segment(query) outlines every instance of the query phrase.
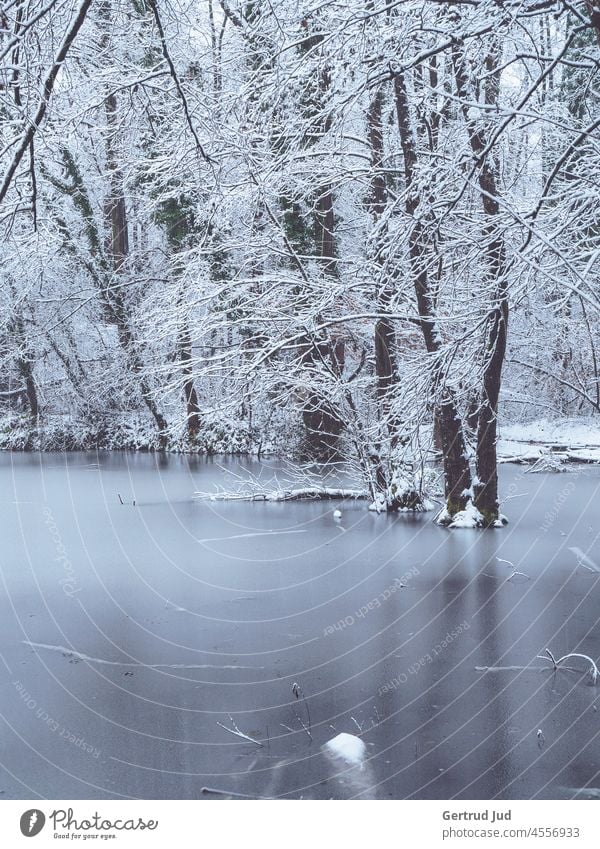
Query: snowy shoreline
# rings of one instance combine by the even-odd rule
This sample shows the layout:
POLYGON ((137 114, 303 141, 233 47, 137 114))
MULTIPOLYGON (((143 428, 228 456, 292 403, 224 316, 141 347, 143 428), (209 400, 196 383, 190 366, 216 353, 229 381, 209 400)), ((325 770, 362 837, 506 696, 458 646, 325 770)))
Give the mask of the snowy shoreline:
POLYGON ((526 424, 513 424, 500 428, 500 436, 498 450, 499 462, 505 463, 510 462, 525 464, 535 464, 545 459, 558 465, 571 464, 593 464, 600 463, 600 425, 593 419, 564 419, 552 420, 542 419, 526 424))
MULTIPOLYGON (((281 444, 281 433, 268 435, 250 434, 242 422, 212 423, 196 443, 191 444, 181 429, 173 429, 167 435, 167 444, 161 447, 156 430, 148 420, 134 416, 95 426, 60 416, 50 417, 40 428, 33 428, 25 417, 11 416, 0 419, 0 451, 87 451, 91 450, 152 452, 212 456, 278 456, 284 450, 281 444)), ((528 465, 541 464, 542 468, 549 471, 573 464, 600 464, 600 424, 593 419, 571 418, 553 420, 541 419, 526 423, 513 423, 501 427, 498 445, 498 462, 528 465)))
POLYGON ((0 451, 30 451, 53 452, 80 451, 127 451, 214 456, 221 455, 260 456, 275 453, 279 447, 275 438, 268 440, 264 434, 251 434, 243 422, 229 421, 208 421, 203 432, 192 444, 181 426, 168 428, 162 446, 160 435, 151 421, 143 416, 134 413, 96 422, 80 421, 69 416, 53 415, 49 416, 36 428, 26 416, 11 415, 0 419, 0 451))

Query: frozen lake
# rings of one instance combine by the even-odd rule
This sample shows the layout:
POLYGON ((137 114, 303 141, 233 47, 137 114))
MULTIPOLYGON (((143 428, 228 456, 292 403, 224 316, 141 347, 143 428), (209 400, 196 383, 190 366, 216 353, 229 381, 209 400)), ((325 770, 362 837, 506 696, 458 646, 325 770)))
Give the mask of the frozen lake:
MULTIPOLYGON (((4 454, 0 454, 1 510, 0 673, 1 688, 0 793, 2 798, 204 798, 203 786, 253 796, 308 798, 565 798, 600 787, 600 684, 592 687, 582 659, 556 672, 536 656, 549 647, 556 657, 574 651, 600 658, 600 557, 598 511, 600 469, 583 465, 566 474, 528 474, 525 467, 501 467, 501 491, 511 496, 503 508, 512 523, 497 531, 444 530, 426 516, 378 516, 368 513, 365 502, 215 503, 193 501, 193 493, 223 481, 223 470, 211 459, 119 454, 4 454), (360 766, 330 754, 322 746, 341 732, 362 738, 366 755, 360 766)), ((225 461, 234 470, 259 464, 225 461)))

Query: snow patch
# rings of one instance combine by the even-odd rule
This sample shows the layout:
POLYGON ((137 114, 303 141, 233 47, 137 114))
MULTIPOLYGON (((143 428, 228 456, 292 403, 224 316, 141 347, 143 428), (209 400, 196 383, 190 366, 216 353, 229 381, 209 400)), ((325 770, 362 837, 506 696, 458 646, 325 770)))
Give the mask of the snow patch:
POLYGON ((367 752, 365 743, 361 739, 354 735, 343 732, 338 735, 327 742, 323 747, 329 754, 342 759, 349 764, 357 766, 362 766, 364 760, 367 752))
POLYGON ((383 493, 376 493, 374 501, 369 505, 369 511, 375 512, 379 513, 387 511, 387 504, 385 496, 383 493))
POLYGON ((500 462, 538 463, 538 471, 558 471, 562 462, 579 462, 596 463, 600 462, 600 429, 596 419, 564 419, 556 420, 540 419, 532 422, 508 425, 501 428, 498 450, 500 462))
POLYGON ((485 522, 484 517, 476 507, 472 501, 469 500, 465 508, 454 515, 448 527, 453 528, 480 528, 485 522))
POLYGON ((578 445, 600 447, 600 428, 596 419, 561 419, 557 420, 539 419, 528 423, 514 424, 501 427, 501 437, 510 441, 536 443, 554 443, 565 444, 573 446, 578 445))
MULTIPOLYGON (((449 528, 481 528, 487 525, 485 518, 475 505, 473 501, 469 499, 464 509, 451 516, 445 506, 441 509, 436 518, 436 523, 449 528)), ((508 524, 508 520, 505 515, 499 514, 498 518, 492 523, 492 527, 501 528, 508 524)))

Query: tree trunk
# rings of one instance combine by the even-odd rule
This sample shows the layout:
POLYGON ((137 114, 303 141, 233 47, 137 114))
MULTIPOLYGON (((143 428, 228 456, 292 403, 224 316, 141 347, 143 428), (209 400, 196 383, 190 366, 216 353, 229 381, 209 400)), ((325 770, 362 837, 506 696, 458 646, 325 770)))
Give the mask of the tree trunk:
POLYGON ((39 409, 37 390, 33 374, 33 368, 31 360, 25 356, 21 356, 17 361, 17 367, 19 372, 25 383, 25 388, 32 424, 37 425, 39 409))
POLYGON ((412 127, 405 81, 403 74, 397 72, 394 76, 394 88, 397 117, 405 170, 406 197, 405 206, 407 214, 414 221, 409 234, 409 259, 415 289, 420 325, 427 351, 433 357, 432 388, 440 394, 439 413, 444 471, 446 511, 443 519, 450 519, 458 512, 465 508, 470 496, 472 482, 462 422, 453 393, 444 383, 441 336, 437 327, 434 299, 427 271, 426 236, 422 219, 415 217, 419 200, 417 188, 413 182, 417 163, 417 150, 412 127))
MULTIPOLYGON (((111 191, 105 207, 110 233, 107 250, 116 277, 122 276, 129 251, 127 211, 123 188, 123 178, 117 162, 114 134, 117 126, 117 102, 115 93, 111 93, 106 99, 105 104, 108 128, 107 141, 107 164, 110 176, 111 191)), ((159 448, 164 449, 166 445, 167 423, 153 398, 150 387, 145 377, 141 376, 143 369, 139 356, 135 349, 134 340, 128 317, 122 278, 116 284, 109 278, 106 296, 117 326, 120 343, 127 355, 133 373, 140 376, 139 384, 144 403, 153 417, 157 427, 159 438, 159 448)))
MULTIPOLYGON (((509 310, 505 244, 499 229, 498 168, 494 150, 488 151, 488 140, 485 130, 470 118, 468 105, 472 100, 465 61, 459 45, 453 48, 452 56, 457 90, 466 124, 470 145, 474 156, 479 165, 478 174, 482 203, 487 222, 484 228, 485 245, 484 250, 487 267, 487 278, 494 291, 493 300, 488 322, 481 402, 478 415, 476 461, 477 484, 474 488, 475 502, 487 525, 491 525, 499 520, 497 460, 497 417, 503 365, 506 352, 509 310)), ((486 58, 485 106, 492 107, 498 103, 500 46, 495 38, 486 58)))
POLYGON ((384 169, 384 152, 382 118, 383 100, 383 91, 379 88, 371 102, 367 115, 367 122, 371 159, 371 182, 368 208, 372 216, 375 230, 373 252, 375 261, 379 269, 379 278, 376 295, 379 312, 383 314, 376 322, 374 336, 376 378, 377 382, 377 392, 382 414, 389 432, 393 448, 397 445, 399 436, 399 424, 391 415, 393 395, 398 379, 396 357, 396 334, 392 319, 384 314, 389 312, 391 303, 396 290, 393 269, 386 265, 384 256, 387 228, 381 219, 387 208, 388 194, 384 169))
MULTIPOLYGON (((388 510, 394 510, 406 505, 393 496, 390 491, 390 483, 394 475, 395 451, 401 439, 401 423, 393 411, 394 397, 398 382, 396 342, 396 331, 390 314, 393 298, 396 293, 396 270, 386 257, 388 227, 384 218, 388 202, 388 192, 384 164, 384 145, 382 116, 384 99, 383 90, 379 88, 372 99, 367 112, 367 126, 371 163, 370 190, 366 205, 372 219, 371 252, 377 271, 376 298, 379 316, 374 327, 374 343, 376 387, 381 423, 389 438, 389 456, 387 464, 378 443, 371 459, 375 469, 375 479, 378 491, 384 499, 388 510)), ((415 507, 420 500, 417 496, 415 507)))
POLYGON ((590 18, 590 22, 595 31, 598 42, 600 45, 600 0, 586 0, 586 6, 587 6, 590 18))
POLYGON ((183 389, 186 406, 186 418, 188 434, 190 441, 194 441, 197 437, 200 430, 201 423, 200 410, 197 393, 194 385, 192 363, 192 343, 189 328, 187 322, 180 336, 180 358, 184 380, 183 389))
MULTIPOLYGON (((311 392, 303 411, 303 419, 313 445, 325 457, 333 453, 338 439, 344 428, 344 423, 331 403, 319 391, 311 392)), ((335 220, 333 194, 331 186, 323 186, 318 189, 318 194, 315 206, 315 240, 320 264, 326 276, 337 277, 337 271, 335 241, 335 220)), ((304 363, 309 366, 325 366, 333 376, 340 377, 345 363, 345 345, 342 339, 333 338, 321 340, 310 339, 305 350, 304 363)))
MULTIPOLYGON (((326 459, 334 454, 338 439, 344 428, 344 421, 323 393, 315 389, 310 392, 303 408, 303 420, 308 433, 311 446, 317 454, 326 459)), ((324 183, 315 188, 314 223, 314 237, 317 260, 323 274, 332 278, 338 277, 335 235, 335 214, 333 189, 331 185, 324 183)), ((302 350, 301 362, 315 375, 310 381, 318 382, 320 378, 319 371, 324 368, 335 378, 341 376, 345 360, 345 344, 342 338, 307 338, 302 350)), ((325 64, 317 75, 316 87, 313 100, 305 104, 305 110, 310 113, 313 109, 319 135, 323 135, 329 130, 331 122, 325 111, 331 83, 329 67, 325 64)), ((321 33, 306 37, 301 46, 301 51, 316 49, 323 39, 321 33)))
MULTIPOLYGON (((479 413, 477 433, 476 468, 478 482, 475 488, 475 504, 488 524, 492 524, 499 519, 498 483, 497 466, 497 423, 498 405, 502 374, 502 369, 506 351, 509 308, 506 287, 506 280, 502 280, 498 288, 497 303, 493 310, 488 333, 488 358, 484 367, 482 401, 479 413)), ((493 246, 487 251, 492 273, 501 274, 504 261, 504 251, 499 239, 493 239, 493 246)))
MULTIPOLYGON (((126 355, 128 364, 132 372, 139 377, 139 386, 144 403, 155 421, 159 436, 159 448, 165 448, 167 423, 152 396, 151 388, 143 374, 143 366, 135 347, 135 342, 129 319, 123 282, 126 261, 129 255, 129 239, 126 202, 123 187, 123 175, 118 162, 116 142, 118 104, 116 94, 112 92, 105 98, 105 112, 107 121, 106 152, 107 167, 110 184, 110 193, 105 202, 104 211, 109 233, 105 248, 108 259, 106 279, 102 288, 102 296, 110 316, 116 325, 120 345, 126 355)), ((111 0, 101 0, 98 10, 104 26, 100 41, 102 49, 106 49, 112 22, 111 0)))

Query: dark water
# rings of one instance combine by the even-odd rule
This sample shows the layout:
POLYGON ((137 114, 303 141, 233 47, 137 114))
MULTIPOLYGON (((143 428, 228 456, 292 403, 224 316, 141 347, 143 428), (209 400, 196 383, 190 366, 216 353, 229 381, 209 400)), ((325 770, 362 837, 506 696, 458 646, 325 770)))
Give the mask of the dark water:
POLYGON ((223 480, 222 468, 209 461, 122 454, 2 455, 0 459, 1 500, 0 677, 0 792, 4 798, 202 798, 205 786, 252 796, 418 798, 565 798, 600 787, 600 686, 591 686, 582 660, 572 662, 583 674, 562 669, 554 673, 535 657, 548 647, 557 656, 573 651, 600 658, 598 507, 600 470, 584 466, 569 474, 526 475, 522 467, 503 467, 500 475, 511 525, 498 531, 443 530, 426 517, 371 515, 362 502, 341 504, 342 519, 333 520, 334 503, 197 503, 191 494, 223 480), (368 750, 362 769, 326 759, 321 745, 341 731, 361 736, 368 750), (226 731, 218 723, 257 739, 261 746, 226 731))

